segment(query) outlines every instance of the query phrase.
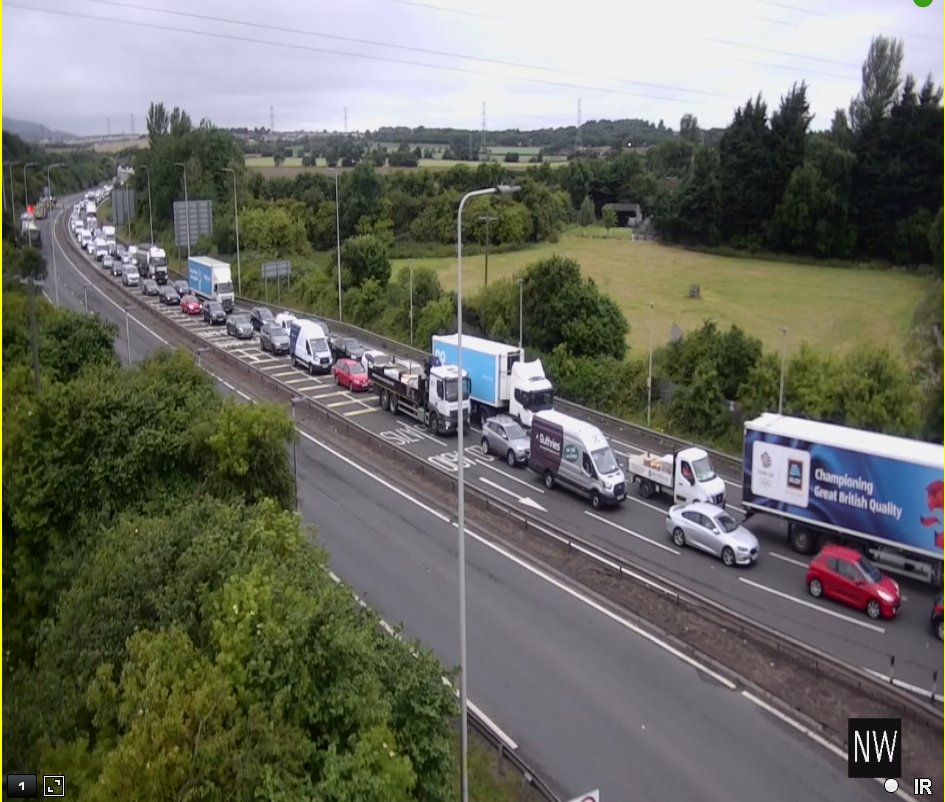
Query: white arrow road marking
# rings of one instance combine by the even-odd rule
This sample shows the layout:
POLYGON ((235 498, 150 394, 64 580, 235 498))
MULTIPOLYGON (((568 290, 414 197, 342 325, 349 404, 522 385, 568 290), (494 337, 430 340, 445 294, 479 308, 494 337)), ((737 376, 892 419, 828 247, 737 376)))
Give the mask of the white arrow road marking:
POLYGON ((485 477, 480 476, 479 479, 484 483, 516 499, 522 504, 547 513, 547 510, 528 497, 520 497, 517 493, 508 490, 500 485, 485 477))

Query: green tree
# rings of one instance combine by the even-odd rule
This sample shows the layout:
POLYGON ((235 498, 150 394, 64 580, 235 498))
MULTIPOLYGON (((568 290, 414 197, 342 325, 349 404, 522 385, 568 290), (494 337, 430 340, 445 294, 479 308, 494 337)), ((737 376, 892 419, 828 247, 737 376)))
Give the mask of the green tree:
POLYGON ((860 93, 850 104, 850 119, 854 132, 860 132, 887 117, 901 85, 901 68, 904 52, 902 41, 895 38, 879 35, 872 38, 867 57, 862 66, 862 87, 860 93))
POLYGON ((578 224, 585 227, 592 225, 596 222, 596 217, 594 204, 590 197, 586 195, 583 200, 579 209, 577 219, 578 224))
POLYGON ((431 343, 433 335, 442 335, 456 331, 457 312, 455 294, 450 293, 442 296, 436 300, 428 302, 422 309, 416 321, 416 343, 431 343))
POLYGON ((843 405, 843 417, 845 425, 913 437, 920 430, 920 404, 917 389, 907 369, 886 349, 860 345, 848 354, 844 360, 838 391, 843 405))
POLYGON ((670 418, 680 431, 705 437, 720 437, 730 432, 734 426, 725 404, 725 398, 722 391, 720 377, 714 365, 703 362, 698 365, 686 385, 679 386, 671 401, 669 407, 670 418))
POLYGON ((27 247, 14 251, 14 271, 17 277, 26 284, 27 290, 31 353, 35 389, 37 393, 41 391, 40 363, 39 354, 39 333, 36 314, 36 283, 43 281, 46 277, 46 262, 41 252, 37 249, 27 247))
POLYGON ((163 102, 151 102, 147 116, 146 123, 150 147, 153 147, 158 139, 166 135, 169 128, 169 119, 163 102))
POLYGON ((603 208, 601 217, 604 228, 608 230, 615 227, 618 221, 616 212, 613 207, 608 205, 603 208))
POLYGON ((391 268, 388 248, 384 242, 375 235, 368 234, 354 237, 346 241, 342 248, 342 263, 345 268, 350 271, 356 286, 360 286, 368 279, 373 279, 385 288, 390 278, 391 268))
POLYGON ((683 115, 680 121, 680 129, 679 134, 681 139, 692 144, 700 144, 702 135, 698 123, 698 118, 691 114, 687 114, 683 115))
POLYGON ((722 195, 719 174, 718 150, 705 148, 699 150, 695 155, 692 173, 672 196, 666 209, 658 218, 658 227, 671 238, 683 242, 716 245, 720 243, 722 224, 722 195))

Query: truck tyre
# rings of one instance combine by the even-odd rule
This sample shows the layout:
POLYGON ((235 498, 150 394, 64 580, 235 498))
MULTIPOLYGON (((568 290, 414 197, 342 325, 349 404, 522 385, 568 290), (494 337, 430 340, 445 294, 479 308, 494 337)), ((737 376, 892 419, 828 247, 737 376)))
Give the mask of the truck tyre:
POLYGON ((868 617, 875 620, 879 618, 881 614, 881 607, 879 602, 875 599, 871 599, 867 602, 866 609, 868 617))
POLYGON ((398 398, 395 394, 391 394, 389 398, 389 409, 392 414, 396 415, 398 411, 398 398))
POLYGON ((601 498, 597 490, 591 490, 590 501, 592 508, 596 510, 600 509, 601 503, 601 498))
POLYGON ((514 468, 516 466, 517 462, 514 452, 510 449, 507 453, 507 463, 509 466, 514 468))
POLYGON ((817 544, 817 537, 815 533, 805 527, 799 526, 791 526, 789 530, 789 542, 793 550, 798 553, 808 555, 815 551, 817 544))
POLYGON ((816 598, 820 598, 823 592, 823 588, 820 580, 816 579, 812 579, 808 587, 810 595, 816 598))
POLYGON ((676 527, 673 531, 672 536, 673 541, 676 546, 680 548, 685 547, 686 543, 685 535, 683 531, 680 527, 676 527))
POLYGON ((645 499, 649 499, 654 495, 655 489, 653 483, 647 479, 640 480, 639 491, 640 496, 645 499))
POLYGON ((428 428, 432 428, 431 423, 431 416, 429 410, 424 410, 423 415, 423 424, 428 428))
POLYGON ((491 415, 491 411, 488 407, 484 406, 479 406, 479 412, 480 426, 483 427, 488 419, 491 415))
POLYGON ((723 549, 721 557, 723 564, 727 567, 733 567, 735 564, 735 556, 733 550, 727 546, 723 549))
POLYGON ((482 454, 487 456, 489 453, 489 449, 488 440, 484 437, 482 437, 480 446, 482 454))
POLYGON ((547 489, 551 489, 555 486, 555 481, 554 477, 550 471, 546 471, 544 475, 544 483, 547 489))
POLYGON ((381 408, 387 408, 388 402, 388 391, 385 389, 380 391, 380 404, 381 408))

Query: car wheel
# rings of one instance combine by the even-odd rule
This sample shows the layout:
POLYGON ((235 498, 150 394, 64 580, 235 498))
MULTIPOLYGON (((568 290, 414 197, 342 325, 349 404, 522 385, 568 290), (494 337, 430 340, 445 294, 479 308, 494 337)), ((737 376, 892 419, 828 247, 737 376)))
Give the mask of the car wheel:
POLYGON ((816 598, 820 598, 823 594, 823 590, 822 583, 818 579, 814 579, 809 583, 808 587, 810 595, 816 598))
POLYGON ((483 455, 489 455, 489 447, 487 439, 485 437, 481 439, 480 449, 483 455))
POLYGON ((939 619, 936 626, 936 630, 938 638, 941 641, 945 640, 945 633, 943 633, 943 619, 939 619))
POLYGON ((881 614, 881 607, 879 602, 875 599, 872 599, 868 601, 866 608, 867 615, 874 620, 879 618, 881 614))
POLYGON ((654 495, 655 489, 651 481, 646 479, 645 479, 640 482, 639 491, 641 497, 648 499, 654 495))
POLYGON ((676 527, 673 531, 672 537, 674 543, 677 547, 681 548, 685 547, 686 543, 685 535, 683 531, 680 527, 676 527))
POLYGON ((544 483, 547 489, 551 489, 554 487, 555 481, 554 477, 550 471, 546 471, 544 475, 544 483))
POLYGON ((340 384, 341 384, 339 375, 336 372, 335 377, 335 382, 336 386, 340 386, 340 384))
POLYGON ((723 563, 727 567, 733 567, 735 564, 735 556, 733 550, 729 547, 725 547, 722 552, 721 558, 723 563))
POLYGON ((600 509, 601 503, 601 498, 597 490, 592 490, 590 497, 590 501, 592 508, 596 510, 600 509))
POLYGON ((507 464, 511 467, 515 467, 517 462, 514 452, 510 449, 507 453, 507 464))

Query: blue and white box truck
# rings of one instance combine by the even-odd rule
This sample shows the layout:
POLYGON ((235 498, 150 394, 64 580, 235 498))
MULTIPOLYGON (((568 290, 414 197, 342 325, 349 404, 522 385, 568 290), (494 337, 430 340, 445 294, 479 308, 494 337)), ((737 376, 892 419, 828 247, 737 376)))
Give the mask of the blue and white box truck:
POLYGON ((235 297, 232 280, 231 268, 228 263, 206 256, 188 257, 188 284, 190 289, 198 298, 220 302, 227 314, 234 309, 235 297))
MULTIPOLYGON (((553 409, 554 394, 552 383, 546 377, 540 360, 526 362, 523 348, 464 334, 462 340, 462 366, 471 380, 471 417, 481 424, 494 415, 504 412, 519 420, 526 427, 531 427, 534 412, 553 409)), ((432 351, 441 364, 458 365, 458 334, 433 336, 432 351)))
POLYGON ((863 430, 769 413, 745 423, 742 500, 748 516, 760 512, 786 521, 789 545, 798 553, 813 554, 825 540, 830 539, 860 548, 875 562, 898 574, 919 576, 939 585, 942 581, 943 545, 943 477, 945 458, 942 446, 863 430))

